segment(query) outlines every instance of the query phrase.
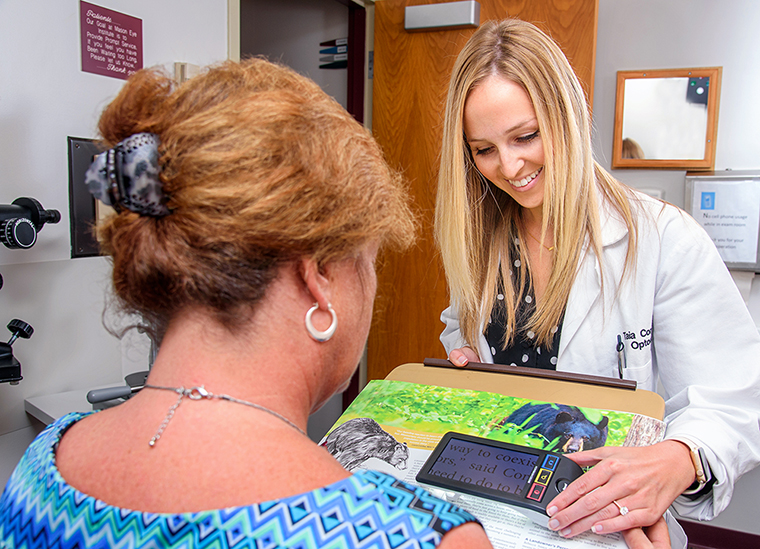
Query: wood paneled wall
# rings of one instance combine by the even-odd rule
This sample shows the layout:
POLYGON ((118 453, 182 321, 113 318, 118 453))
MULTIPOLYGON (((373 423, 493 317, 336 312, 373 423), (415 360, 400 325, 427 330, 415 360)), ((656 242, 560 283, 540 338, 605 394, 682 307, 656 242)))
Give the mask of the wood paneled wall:
MULTIPOLYGON (((404 6, 435 2, 412 0, 379 0, 375 6, 375 33, 373 99, 373 131, 391 165, 403 172, 408 182, 420 222, 419 238, 415 248, 402 254, 388 253, 380 259, 378 294, 368 345, 368 379, 383 379, 394 367, 407 362, 421 362, 426 357, 447 358, 438 338, 443 328, 439 318, 449 299, 443 270, 435 246, 432 229, 445 93, 456 56, 473 31, 457 30, 408 33, 404 30, 404 6)), ((547 32, 560 44, 573 65, 591 100, 596 43, 597 0, 481 0, 481 22, 513 16, 532 22, 547 32)))

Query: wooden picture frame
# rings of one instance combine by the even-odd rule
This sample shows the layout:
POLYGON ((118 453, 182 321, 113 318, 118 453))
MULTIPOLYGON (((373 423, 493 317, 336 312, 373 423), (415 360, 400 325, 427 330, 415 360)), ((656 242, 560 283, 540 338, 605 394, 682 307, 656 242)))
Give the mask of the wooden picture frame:
POLYGON ((659 70, 617 71, 617 82, 615 124, 613 138, 612 168, 710 170, 714 169, 722 67, 659 70))

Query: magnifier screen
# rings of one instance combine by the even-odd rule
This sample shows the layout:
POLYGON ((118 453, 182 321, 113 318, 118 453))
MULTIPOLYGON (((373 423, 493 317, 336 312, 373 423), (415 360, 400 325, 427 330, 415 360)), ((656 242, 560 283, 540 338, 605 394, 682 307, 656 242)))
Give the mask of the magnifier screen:
POLYGON ((479 487, 520 496, 524 494, 525 487, 538 462, 538 455, 459 440, 452 438, 448 443, 430 469, 428 474, 479 487))

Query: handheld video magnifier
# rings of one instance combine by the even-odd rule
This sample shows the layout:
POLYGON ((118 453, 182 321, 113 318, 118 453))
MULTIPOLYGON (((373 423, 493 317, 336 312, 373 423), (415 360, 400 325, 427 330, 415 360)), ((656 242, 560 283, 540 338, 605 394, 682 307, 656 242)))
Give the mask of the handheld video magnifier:
POLYGON ((510 505, 539 525, 546 527, 549 519, 546 510, 548 503, 572 482, 583 474, 581 467, 565 456, 548 451, 448 431, 443 437, 416 476, 419 483, 486 498, 510 505))

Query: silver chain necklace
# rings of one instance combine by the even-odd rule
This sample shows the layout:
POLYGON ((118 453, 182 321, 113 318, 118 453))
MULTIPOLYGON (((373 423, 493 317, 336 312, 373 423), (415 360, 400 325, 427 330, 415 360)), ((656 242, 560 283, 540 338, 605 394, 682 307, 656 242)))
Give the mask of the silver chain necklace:
POLYGON ((295 429, 305 436, 308 436, 299 426, 280 414, 270 409, 258 404, 235 398, 231 396, 223 394, 214 394, 207 391, 203 386, 187 389, 183 387, 169 387, 144 384, 143 388, 171 391, 178 394, 178 399, 168 411, 157 431, 150 441, 148 446, 153 447, 160 438, 175 412, 181 403, 184 397, 194 400, 209 399, 223 400, 251 407, 270 414, 276 417, 295 429))

